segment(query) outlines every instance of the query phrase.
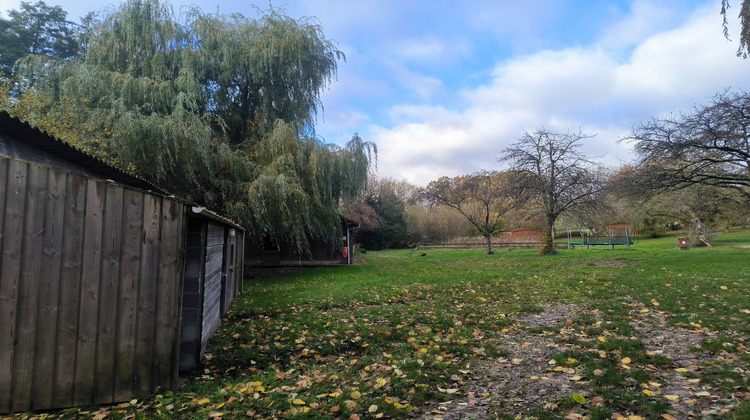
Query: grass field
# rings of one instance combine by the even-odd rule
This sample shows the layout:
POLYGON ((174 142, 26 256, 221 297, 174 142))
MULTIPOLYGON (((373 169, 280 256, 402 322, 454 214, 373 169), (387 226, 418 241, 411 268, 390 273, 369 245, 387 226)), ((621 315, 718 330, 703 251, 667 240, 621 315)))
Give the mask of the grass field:
POLYGON ((61 416, 89 415, 148 418, 268 417, 391 418, 412 417, 435 418, 609 418, 640 416, 644 418, 750 418, 750 233, 734 233, 718 237, 715 248, 678 250, 676 237, 641 240, 630 250, 586 249, 561 250, 557 255, 541 257, 533 250, 500 250, 493 256, 479 251, 431 250, 424 256, 412 250, 372 252, 362 256, 360 266, 273 270, 253 273, 208 349, 204 370, 195 374, 180 391, 103 409, 58 411, 61 416))

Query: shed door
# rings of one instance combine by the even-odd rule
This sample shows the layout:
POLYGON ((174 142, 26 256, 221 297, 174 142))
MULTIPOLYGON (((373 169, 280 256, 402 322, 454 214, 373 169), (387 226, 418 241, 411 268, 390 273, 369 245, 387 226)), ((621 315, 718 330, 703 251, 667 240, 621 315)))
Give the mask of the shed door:
POLYGON ((236 281, 236 272, 237 234, 236 229, 232 228, 226 228, 226 234, 223 261, 222 303, 221 314, 225 315, 235 295, 236 281))

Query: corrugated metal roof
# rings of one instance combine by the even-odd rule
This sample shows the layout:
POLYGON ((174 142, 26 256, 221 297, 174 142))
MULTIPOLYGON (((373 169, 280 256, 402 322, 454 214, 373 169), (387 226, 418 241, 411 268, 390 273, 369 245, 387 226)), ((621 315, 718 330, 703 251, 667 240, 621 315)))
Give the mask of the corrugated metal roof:
POLYGON ((32 126, 16 117, 11 117, 6 111, 0 111, 0 132, 6 133, 10 136, 17 138, 39 149, 100 175, 104 179, 113 181, 120 184, 170 197, 193 207, 192 214, 199 217, 209 218, 232 226, 243 231, 243 227, 234 221, 195 203, 182 198, 176 197, 165 190, 136 175, 127 172, 109 164, 79 149, 68 143, 49 134, 42 130, 32 126))
POLYGON ((16 117, 11 117, 6 111, 0 111, 0 131, 17 138, 21 139, 28 144, 98 174, 102 177, 129 186, 145 190, 150 190, 163 194, 167 194, 167 192, 151 183, 135 175, 128 173, 84 152, 68 143, 32 126, 16 117))

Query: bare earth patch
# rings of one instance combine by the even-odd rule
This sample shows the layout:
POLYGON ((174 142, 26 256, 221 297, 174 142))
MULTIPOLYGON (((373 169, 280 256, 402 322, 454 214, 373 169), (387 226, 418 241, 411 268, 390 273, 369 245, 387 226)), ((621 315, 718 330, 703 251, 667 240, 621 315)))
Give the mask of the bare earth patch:
MULTIPOLYGON (((592 405, 599 402, 582 367, 566 367, 562 370, 550 361, 554 355, 566 350, 597 352, 596 346, 583 350, 576 342, 597 341, 600 337, 590 337, 574 325, 574 319, 584 315, 591 319, 600 320, 600 312, 572 304, 556 305, 546 304, 543 313, 518 315, 514 319, 514 323, 494 338, 507 353, 504 357, 489 358, 478 365, 459 384, 465 393, 449 401, 433 402, 422 410, 421 419, 433 419, 534 418, 534 410, 555 411, 562 402, 569 401, 574 393, 587 399, 578 412, 567 411, 559 414, 571 419, 584 419, 592 405), (564 341, 566 337, 574 338, 571 345, 564 341)), ((674 362, 666 366, 637 366, 655 375, 659 379, 645 384, 631 384, 653 393, 653 398, 663 398, 670 403, 670 413, 664 418, 712 418, 728 413, 740 400, 750 398, 750 390, 744 389, 732 394, 724 394, 700 380, 701 369, 723 361, 732 362, 735 356, 725 352, 717 356, 697 349, 703 339, 716 337, 716 333, 700 327, 682 328, 668 324, 669 313, 648 309, 629 299, 633 336, 644 343, 648 354, 664 356, 674 362)), ((638 415, 648 417, 648 413, 617 413, 625 416, 638 415)), ((738 367, 743 377, 747 378, 748 372, 738 367)), ((600 357, 621 357, 611 353, 600 357)))

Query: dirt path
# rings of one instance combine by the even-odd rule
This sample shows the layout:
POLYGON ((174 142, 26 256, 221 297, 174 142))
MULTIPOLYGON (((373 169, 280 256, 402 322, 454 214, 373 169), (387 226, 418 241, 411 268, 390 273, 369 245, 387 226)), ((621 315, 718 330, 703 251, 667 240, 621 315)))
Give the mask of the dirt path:
MULTIPOLYGON (((597 311, 571 304, 559 305, 542 305, 544 313, 515 316, 513 324, 494 338, 508 355, 483 361, 459 383, 464 394, 449 401, 432 403, 422 411, 421 419, 434 419, 534 418, 535 410, 546 410, 573 420, 584 418, 591 407, 599 402, 582 367, 559 367, 550 362, 554 355, 566 350, 597 352, 595 345, 585 349, 576 342, 597 341, 600 337, 589 337, 575 326, 575 319, 584 316, 588 319, 601 320, 601 314, 597 311), (575 393, 587 399, 577 414, 557 406, 575 393), (565 341, 566 335, 575 338, 569 343, 565 341)), ((673 362, 667 367, 649 365, 640 367, 654 374, 659 379, 645 384, 629 384, 636 389, 640 387, 657 396, 669 396, 671 418, 711 418, 727 413, 743 398, 750 398, 750 389, 741 390, 736 394, 725 395, 700 380, 701 368, 722 360, 731 363, 734 356, 727 353, 717 355, 695 350, 703 339, 717 337, 714 332, 702 328, 694 329, 677 328, 668 324, 668 314, 654 310, 646 312, 644 307, 630 300, 631 325, 634 329, 632 336, 643 342, 649 355, 662 355, 673 362)), ((738 363, 737 368, 746 381, 748 373, 738 363)), ((624 416, 648 413, 615 413, 624 416)), ((615 353, 605 357, 618 357, 615 353)))

